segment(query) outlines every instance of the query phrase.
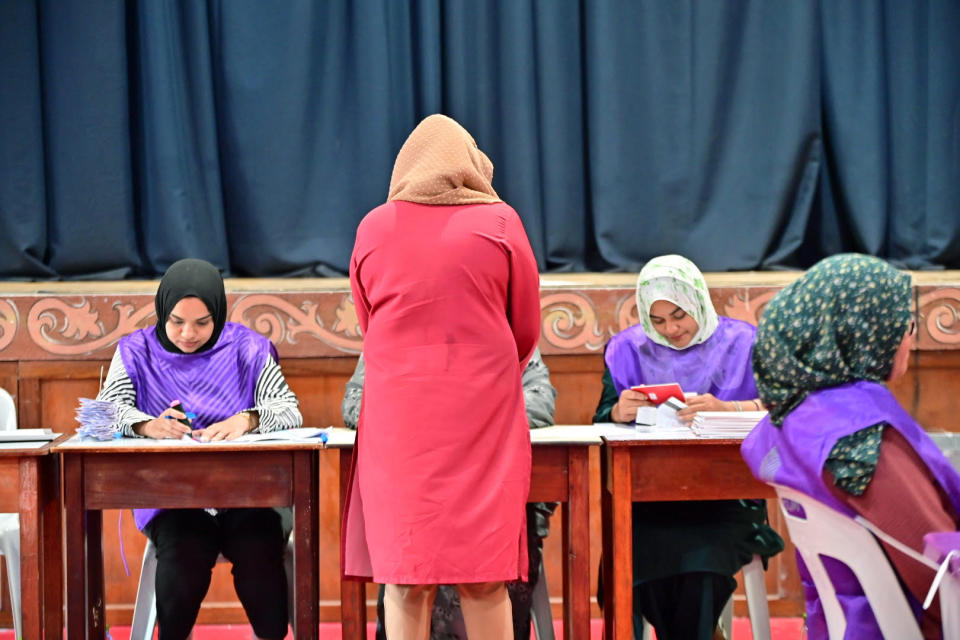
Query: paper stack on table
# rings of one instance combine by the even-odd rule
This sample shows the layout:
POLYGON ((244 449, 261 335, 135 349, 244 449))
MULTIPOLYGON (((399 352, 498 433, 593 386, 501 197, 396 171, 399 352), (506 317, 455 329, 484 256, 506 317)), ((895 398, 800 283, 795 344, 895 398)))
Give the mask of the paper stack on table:
POLYGON ((80 435, 98 440, 107 440, 118 438, 122 435, 118 430, 116 405, 112 402, 80 397, 79 401, 80 405, 76 410, 76 420, 82 425, 75 430, 80 435))
POLYGON ((19 428, 17 429, 0 431, 0 442, 21 442, 50 441, 56 439, 60 434, 53 431, 47 428, 19 428))
POLYGON ((752 430, 755 425, 767 415, 767 411, 743 411, 741 412, 701 412, 697 413, 691 425, 693 432, 698 436, 703 437, 726 438, 743 438, 752 430))

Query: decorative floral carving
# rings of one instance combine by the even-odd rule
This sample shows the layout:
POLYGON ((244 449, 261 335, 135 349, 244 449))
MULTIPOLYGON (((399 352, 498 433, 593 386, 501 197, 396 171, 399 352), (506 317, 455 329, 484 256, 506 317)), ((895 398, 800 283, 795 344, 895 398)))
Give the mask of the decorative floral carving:
POLYGON ((355 305, 352 299, 352 295, 344 297, 341 302, 336 311, 337 319, 333 326, 333 331, 344 333, 347 335, 361 337, 361 330, 358 319, 355 305))
POLYGON ((278 295, 266 294, 254 294, 240 297, 235 303, 230 314, 230 320, 247 325, 266 337, 278 346, 283 343, 296 344, 298 336, 306 333, 339 350, 351 353, 361 352, 362 344, 354 306, 349 294, 344 294, 336 312, 337 318, 331 330, 326 328, 318 312, 318 303, 307 299, 298 307, 278 295))
POLYGON ((745 289, 740 293, 731 294, 723 303, 723 308, 719 310, 722 315, 747 322, 753 325, 757 325, 763 309, 775 295, 777 291, 766 291, 754 296, 750 295, 751 289, 745 289))
POLYGON ((70 304, 62 298, 51 298, 39 299, 30 309, 27 320, 28 333, 35 344, 49 353, 73 356, 92 354, 98 350, 112 345, 125 335, 139 328, 142 322, 154 314, 154 306, 151 302, 137 309, 133 304, 116 302, 111 307, 117 315, 117 322, 113 329, 108 331, 90 301, 83 297, 77 304, 70 304))
POLYGON ((566 350, 574 350, 583 346, 592 351, 600 350, 604 344, 604 334, 599 330, 596 312, 590 299, 582 294, 570 292, 542 295, 541 301, 543 337, 553 346, 566 350))
POLYGON ((919 322, 934 341, 938 343, 951 345, 960 344, 960 288, 953 288, 943 287, 919 296, 918 307, 920 314, 919 322))
POLYGON ((614 335, 619 332, 636 324, 640 321, 635 292, 632 291, 617 302, 615 316, 617 325, 610 328, 610 334, 614 335))
POLYGON ((19 323, 19 314, 15 305, 9 300, 0 300, 0 350, 6 348, 13 340, 16 334, 19 323))

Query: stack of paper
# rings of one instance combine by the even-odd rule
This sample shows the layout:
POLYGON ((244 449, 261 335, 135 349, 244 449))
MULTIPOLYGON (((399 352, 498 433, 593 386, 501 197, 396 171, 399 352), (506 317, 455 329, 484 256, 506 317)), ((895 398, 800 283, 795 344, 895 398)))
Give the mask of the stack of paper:
POLYGON ((54 432, 50 429, 44 428, 19 428, 17 429, 0 431, 0 442, 23 442, 46 441, 54 440, 59 434, 54 432))
POLYGON ((76 420, 82 425, 77 428, 77 434, 98 440, 108 440, 121 437, 117 422, 117 409, 113 402, 79 397, 80 406, 76 409, 76 420))
POLYGON ((741 412, 698 412, 690 426, 696 435, 703 437, 730 438, 743 438, 751 431, 756 424, 766 416, 767 411, 745 411, 741 412))

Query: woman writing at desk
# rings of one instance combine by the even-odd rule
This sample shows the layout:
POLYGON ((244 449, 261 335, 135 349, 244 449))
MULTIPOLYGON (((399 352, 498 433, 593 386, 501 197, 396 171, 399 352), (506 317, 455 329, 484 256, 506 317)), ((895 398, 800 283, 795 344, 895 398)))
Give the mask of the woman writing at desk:
MULTIPOLYGON (((686 393, 695 392, 678 416, 690 421, 697 412, 752 410, 760 408, 749 359, 755 328, 746 322, 716 316, 703 275, 692 262, 678 255, 666 255, 650 260, 639 273, 636 296, 640 323, 615 335, 606 346, 602 395, 593 422, 634 422, 639 407, 652 405, 647 396, 630 388, 637 385, 677 382, 686 393)), ((756 554, 768 557, 783 550, 783 541, 766 523, 766 510, 762 501, 718 501, 633 503, 634 635, 640 638, 643 616, 653 625, 660 640, 709 640, 715 636, 719 615, 737 585, 733 575, 756 554)))
MULTIPOLYGON (((274 346, 264 337, 241 325, 226 321, 226 297, 222 277, 214 266, 202 260, 186 259, 174 263, 163 276, 155 298, 157 325, 136 331, 120 340, 99 398, 116 404, 120 429, 125 436, 164 439, 191 436, 204 441, 230 440, 255 430, 268 431, 297 427, 303 423, 296 398, 282 375, 274 346), (181 423, 187 411, 196 415, 190 426, 181 423)), ((276 509, 134 509, 136 525, 153 541, 157 552, 156 595, 160 639, 188 638, 211 580, 211 571, 220 552, 232 562, 235 590, 259 639, 281 639, 287 634, 287 591, 283 557, 287 536, 276 509)))
MULTIPOLYGON (((792 487, 843 513, 861 515, 904 544, 922 552, 924 533, 957 530, 960 511, 960 476, 921 427, 902 408, 884 384, 905 374, 916 328, 910 314, 911 278, 876 257, 845 253, 820 261, 798 280, 779 292, 766 308, 760 322, 754 356, 757 384, 770 415, 759 423, 741 447, 744 458, 759 479, 792 487)), ((880 638, 882 634, 855 577, 845 566, 823 560, 844 610, 847 625, 845 638, 880 638)), ((921 603, 933 579, 933 571, 882 543, 908 594, 921 603)), ((808 636, 811 640, 828 638, 824 613, 808 572, 797 556, 806 594, 808 636)), ((940 638, 940 606, 937 600, 919 617, 924 638, 940 638)))

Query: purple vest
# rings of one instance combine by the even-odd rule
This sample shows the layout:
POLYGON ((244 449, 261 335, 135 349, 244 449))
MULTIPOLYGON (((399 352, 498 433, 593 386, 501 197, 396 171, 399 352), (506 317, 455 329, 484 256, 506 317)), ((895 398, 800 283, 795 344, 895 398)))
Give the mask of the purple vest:
POLYGON ((605 362, 610 372, 618 394, 633 385, 677 382, 685 392, 710 393, 722 400, 748 400, 758 397, 751 366, 751 351, 756 329, 746 322, 720 316, 718 328, 705 342, 680 351, 657 343, 647 337, 641 325, 635 325, 620 332, 609 341, 605 353, 605 362))
MULTIPOLYGON (((838 440, 863 428, 882 422, 889 424, 905 438, 928 467, 936 480, 949 497, 956 512, 960 513, 960 476, 939 448, 901 406, 886 387, 878 383, 860 381, 811 393, 788 415, 780 429, 767 417, 758 424, 744 441, 741 450, 747 464, 758 479, 788 486, 814 498, 842 513, 856 515, 849 507, 835 498, 823 483, 821 476, 825 461, 838 440)), ((828 570, 847 618, 847 638, 882 637, 864 596, 851 572, 842 565, 829 565, 828 570)), ((800 564, 806 584, 809 639, 826 638, 826 627, 819 601, 805 568, 800 564)))
MULTIPOLYGON (((155 326, 140 330, 121 339, 118 346, 124 366, 136 392, 137 408, 150 415, 157 416, 167 408, 172 400, 179 399, 187 411, 195 412, 197 417, 191 422, 196 429, 204 428, 254 406, 254 394, 257 381, 268 356, 277 359, 276 349, 268 339, 240 324, 227 322, 215 346, 204 352, 192 354, 177 354, 166 351, 158 341, 155 326)), ((157 509, 134 509, 134 517, 138 528, 142 530, 158 511, 157 509)))

